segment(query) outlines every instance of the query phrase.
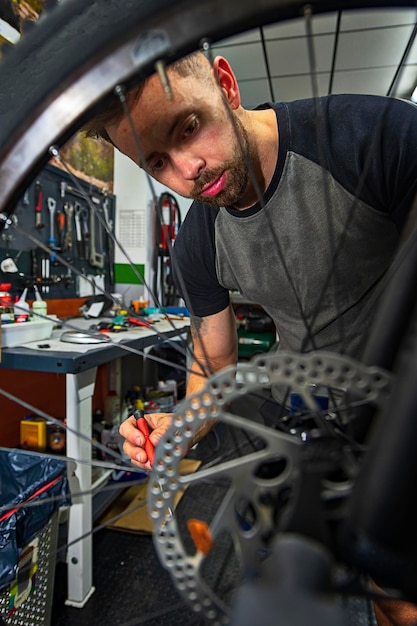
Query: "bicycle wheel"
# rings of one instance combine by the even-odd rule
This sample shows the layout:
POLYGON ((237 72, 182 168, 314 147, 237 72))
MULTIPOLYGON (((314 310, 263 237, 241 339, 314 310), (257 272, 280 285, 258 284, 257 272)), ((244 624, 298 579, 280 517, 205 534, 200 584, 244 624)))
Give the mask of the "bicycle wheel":
MULTIPOLYGON (((153 73, 155 61, 162 59, 168 63, 199 47, 204 40, 215 43, 224 38, 255 27, 298 16, 304 11, 304 3, 299 1, 268 1, 257 7, 248 1, 219 2, 215 0, 199 2, 166 0, 151 4, 146 2, 90 2, 74 0, 55 9, 3 59, 0 70, 1 84, 8 86, 0 95, 0 110, 2 117, 0 132, 0 207, 4 215, 11 215, 14 206, 36 174, 50 158, 50 146, 60 147, 87 118, 98 105, 119 84, 130 84, 153 73)), ((183 436, 186 440, 194 427, 187 428, 188 419, 193 423, 200 418, 199 408, 191 403, 182 419, 178 417, 176 427, 184 426, 185 430, 178 441, 175 432, 170 433, 161 451, 158 479, 153 484, 153 506, 163 514, 155 513, 162 526, 169 514, 171 490, 161 506, 160 482, 166 481, 166 474, 175 473, 177 468, 167 466, 173 448, 183 445, 183 436)), ((186 573, 181 565, 177 579, 178 586, 195 607, 205 603, 210 619, 219 620, 216 605, 195 593, 195 586, 185 584, 183 579, 195 577, 196 570, 192 568, 186 573)), ((415 2, 329 2, 315 2, 311 8, 316 12, 380 6, 415 6, 415 2)), ((170 563, 177 531, 168 530, 169 540, 162 543, 169 548, 164 556, 170 563)), ((325 428, 315 402, 308 419, 312 419, 314 427, 325 428)), ((239 513, 238 518, 243 517, 242 524, 249 524, 245 537, 250 535, 250 516, 239 513)), ((310 384, 326 384, 323 380, 310 372, 310 384)), ((263 435, 266 442, 274 437, 261 430, 256 434, 263 435)), ((215 408, 216 417, 222 418, 224 408, 215 408)), ((386 325, 390 328, 392 316, 390 311, 386 325)), ((213 403, 213 386, 207 391, 213 403)), ((243 385, 249 388, 250 374, 243 385)), ((172 480, 172 492, 179 484, 172 480)), ((406 316, 413 307, 407 303, 406 316)), ((392 350, 396 353, 399 339, 392 350)), ((256 373, 259 367, 258 361, 254 366, 256 373)), ((367 363, 374 364, 373 356, 367 363)), ((280 442, 287 440, 281 436, 280 442)), ((291 481, 297 483, 293 475, 291 481)))

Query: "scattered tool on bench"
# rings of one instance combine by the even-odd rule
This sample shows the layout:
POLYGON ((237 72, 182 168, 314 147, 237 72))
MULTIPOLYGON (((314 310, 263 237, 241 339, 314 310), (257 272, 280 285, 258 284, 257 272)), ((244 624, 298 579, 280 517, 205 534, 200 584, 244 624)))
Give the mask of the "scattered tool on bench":
POLYGON ((128 317, 127 320, 129 324, 151 328, 151 326, 150 322, 145 320, 141 318, 132 317, 128 317))

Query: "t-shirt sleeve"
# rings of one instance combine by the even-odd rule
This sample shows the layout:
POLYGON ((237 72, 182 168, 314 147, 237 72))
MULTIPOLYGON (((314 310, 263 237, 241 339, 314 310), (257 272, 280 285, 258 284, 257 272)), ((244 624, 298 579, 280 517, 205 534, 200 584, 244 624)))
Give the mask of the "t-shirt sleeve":
POLYGON ((202 317, 218 313, 229 305, 229 291, 220 284, 217 277, 216 268, 215 241, 215 223, 218 213, 217 209, 201 203, 194 202, 190 208, 181 226, 173 248, 172 267, 175 284, 191 315, 202 317))
POLYGON ((403 228, 417 192, 417 106, 410 102, 396 98, 361 95, 334 95, 321 99, 321 127, 317 128, 317 116, 311 114, 311 101, 300 101, 296 108, 296 116, 292 118, 291 129, 293 138, 306 156, 327 168, 335 178, 353 195, 375 209, 390 215, 400 232, 403 228))
POLYGON ((384 124, 385 131, 382 142, 381 151, 384 159, 383 174, 385 182, 384 192, 388 194, 389 201, 388 210, 399 231, 403 229, 417 196, 417 108, 415 104, 407 101, 390 98, 386 110, 384 124))
POLYGON ((403 229, 417 193, 417 107, 410 102, 394 98, 386 98, 375 96, 357 97, 355 109, 345 110, 345 114, 339 122, 339 130, 341 134, 336 142, 344 156, 335 165, 336 177, 348 176, 352 166, 354 174, 350 181, 343 181, 353 194, 374 208, 390 215, 399 232, 403 229), (347 135, 344 131, 348 132, 354 143, 348 141, 347 135))

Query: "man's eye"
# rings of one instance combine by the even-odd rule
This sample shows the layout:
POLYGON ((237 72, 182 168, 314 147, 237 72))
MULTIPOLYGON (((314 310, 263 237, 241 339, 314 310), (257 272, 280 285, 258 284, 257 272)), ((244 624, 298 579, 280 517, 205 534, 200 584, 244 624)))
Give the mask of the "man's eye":
POLYGON ((164 163, 165 163, 164 159, 160 158, 151 163, 150 168, 151 166, 151 170, 155 171, 159 171, 164 167, 164 163))
POLYGON ((198 122, 197 118, 193 118, 189 124, 188 123, 184 130, 184 134, 185 136, 189 136, 191 135, 197 130, 198 126, 198 122))

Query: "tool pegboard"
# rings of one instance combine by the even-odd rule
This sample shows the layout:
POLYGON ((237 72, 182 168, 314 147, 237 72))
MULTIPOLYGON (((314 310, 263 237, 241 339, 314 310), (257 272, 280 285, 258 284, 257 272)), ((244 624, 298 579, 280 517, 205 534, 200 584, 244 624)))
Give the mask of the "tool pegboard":
POLYGON ((78 178, 74 179, 64 171, 52 165, 47 165, 33 182, 18 203, 11 219, 13 223, 3 230, 0 236, 0 282, 12 284, 12 294, 16 295, 28 286, 28 299, 33 298, 33 284, 37 285, 43 299, 56 299, 80 297, 101 293, 101 289, 112 292, 114 285, 114 245, 105 228, 106 222, 114 232, 116 197, 78 178), (95 282, 99 287, 94 290, 90 282, 95 282), (80 273, 90 280, 80 277, 80 273), (48 246, 47 251, 41 246, 48 246))

